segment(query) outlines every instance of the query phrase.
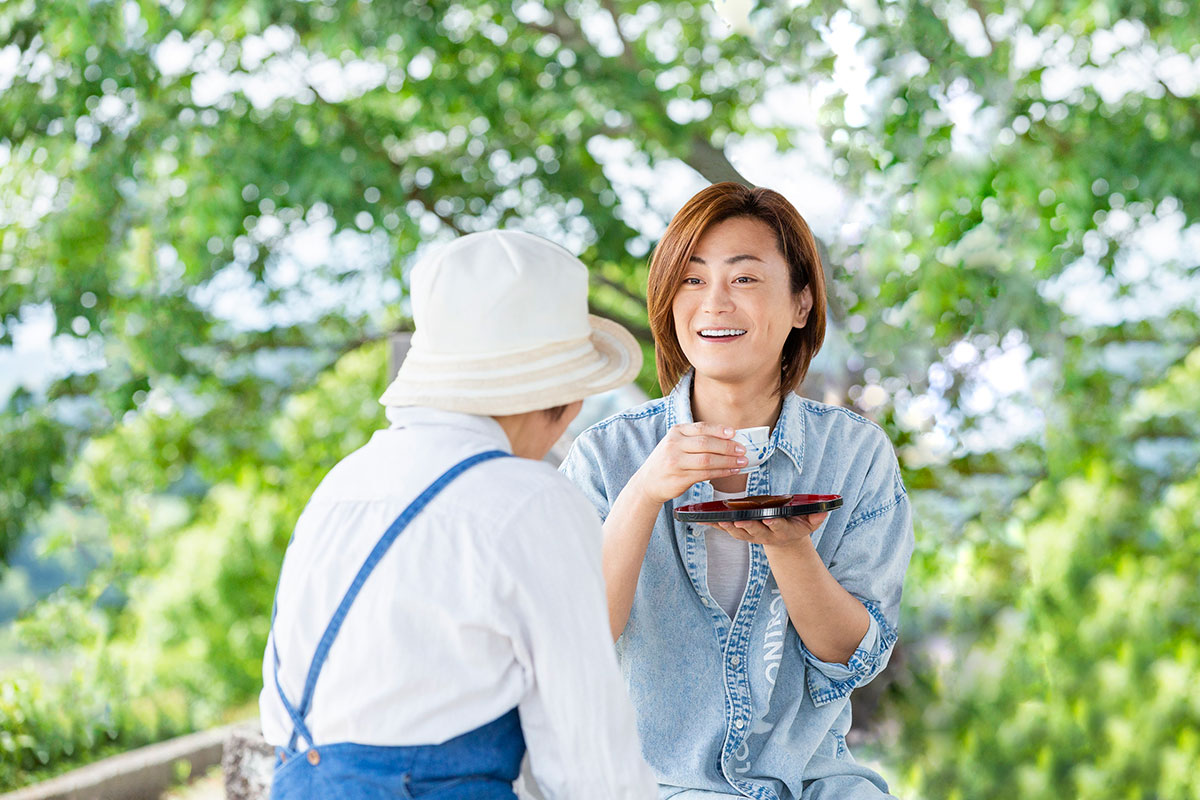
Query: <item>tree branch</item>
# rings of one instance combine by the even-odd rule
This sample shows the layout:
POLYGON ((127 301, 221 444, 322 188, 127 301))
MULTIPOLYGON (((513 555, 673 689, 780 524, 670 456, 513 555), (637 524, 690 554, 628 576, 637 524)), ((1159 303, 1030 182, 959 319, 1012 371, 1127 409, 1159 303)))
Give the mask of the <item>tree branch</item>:
POLYGON ((632 70, 636 68, 637 64, 633 54, 631 44, 620 28, 620 14, 613 0, 602 0, 602 4, 612 18, 617 35, 622 45, 622 61, 626 66, 632 70))
MULTIPOLYGON (((372 145, 358 121, 351 116, 342 103, 336 103, 325 100, 311 85, 310 88, 323 106, 332 110, 343 124, 354 136, 361 143, 372 147, 377 153, 382 155, 384 159, 396 175, 402 175, 400 165, 396 164, 391 158, 376 145, 372 145)), ((469 232, 459 226, 452 218, 437 211, 434 202, 430 200, 421 188, 413 186, 407 194, 408 199, 417 201, 430 213, 459 236, 465 235, 469 232)))
MULTIPOLYGON (((682 160, 712 183, 732 181, 749 186, 753 185, 730 162, 723 151, 712 144, 705 135, 697 133, 692 139, 689 154, 682 160)), ((594 50, 577 25, 559 9, 554 15, 554 22, 551 26, 531 24, 530 28, 559 37, 564 44, 578 51, 585 49, 594 50)), ((604 7, 612 17, 623 47, 622 63, 629 71, 637 71, 639 67, 630 43, 620 30, 618 10, 613 0, 602 0, 604 7)), ((660 97, 655 94, 646 99, 663 119, 669 119, 660 97)), ((607 127, 597 131, 605 135, 619 135, 630 132, 628 125, 615 128, 607 127)))
POLYGON ((610 288, 616 291, 622 295, 644 306, 646 302, 645 296, 630 289, 619 282, 610 279, 592 270, 589 270, 589 275, 596 283, 610 288))
MULTIPOLYGON (((1183 101, 1187 99, 1174 92, 1160 77, 1157 81, 1167 96, 1177 101, 1183 101)), ((1188 109, 1193 120, 1196 124, 1197 128, 1200 128, 1200 107, 1193 102, 1189 104, 1188 109)))
POLYGON ((594 302, 589 299, 588 306, 589 312, 594 315, 603 318, 621 325, 627 329, 641 342, 647 344, 653 344, 653 335, 650 329, 643 325, 624 319, 619 318, 609 311, 599 308, 594 302))
POLYGON ((552 35, 558 38, 562 44, 576 51, 591 47, 591 43, 586 39, 581 30, 570 18, 563 15, 559 9, 553 14, 553 22, 550 26, 538 23, 527 23, 527 27, 547 35, 552 35))
POLYGON ((444 215, 437 211, 433 202, 431 202, 423 191, 417 187, 413 187, 408 194, 409 199, 418 201, 428 212, 432 214, 444 224, 452 230, 459 236, 465 235, 469 232, 460 227, 450 216, 444 215))
POLYGON ((716 147, 704 136, 697 134, 692 139, 690 152, 684 161, 713 184, 728 181, 740 183, 746 186, 754 185, 739 172, 731 163, 722 149, 716 147))
POLYGON ((986 16, 986 12, 979 0, 968 0, 969 5, 978 17, 985 36, 989 44, 991 52, 995 53, 997 49, 996 43, 987 27, 986 16))

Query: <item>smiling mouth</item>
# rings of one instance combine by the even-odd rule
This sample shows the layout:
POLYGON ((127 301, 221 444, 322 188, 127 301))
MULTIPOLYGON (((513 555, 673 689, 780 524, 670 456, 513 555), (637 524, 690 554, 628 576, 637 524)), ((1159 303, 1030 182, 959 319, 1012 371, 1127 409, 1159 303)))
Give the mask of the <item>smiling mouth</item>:
POLYGON ((697 333, 703 340, 718 342, 725 342, 734 340, 744 335, 747 331, 743 329, 728 328, 718 329, 703 329, 697 333))

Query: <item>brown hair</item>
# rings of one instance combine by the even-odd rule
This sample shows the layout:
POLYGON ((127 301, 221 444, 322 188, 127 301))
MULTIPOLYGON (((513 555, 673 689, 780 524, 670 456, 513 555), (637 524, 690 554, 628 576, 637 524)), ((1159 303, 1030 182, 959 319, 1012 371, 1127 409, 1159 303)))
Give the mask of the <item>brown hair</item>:
POLYGON ((654 337, 658 379, 663 393, 668 394, 691 365, 680 347, 674 325, 672 305, 684 273, 700 238, 712 226, 733 217, 748 217, 760 220, 775 232, 778 250, 789 266, 790 284, 793 295, 799 294, 806 286, 811 287, 813 304, 805 327, 790 332, 782 351, 779 395, 784 395, 800 385, 825 336, 826 310, 824 274, 815 239, 804 219, 780 193, 764 188, 751 188, 735 182, 722 182, 707 187, 692 197, 674 216, 651 256, 647 290, 647 301, 650 326, 654 337))
POLYGON ((546 416, 547 420, 552 423, 559 421, 565 413, 569 404, 565 404, 543 409, 542 408, 542 413, 546 416))

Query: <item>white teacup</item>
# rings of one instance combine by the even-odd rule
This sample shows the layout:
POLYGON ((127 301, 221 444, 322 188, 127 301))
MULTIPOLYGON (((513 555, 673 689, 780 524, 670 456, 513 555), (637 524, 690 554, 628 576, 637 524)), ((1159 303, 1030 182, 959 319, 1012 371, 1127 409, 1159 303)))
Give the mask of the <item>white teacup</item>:
POLYGON ((740 470, 739 474, 747 473, 755 469, 762 464, 766 457, 769 445, 771 430, 769 426, 736 429, 733 440, 743 445, 746 450, 745 456, 748 461, 748 465, 740 470))

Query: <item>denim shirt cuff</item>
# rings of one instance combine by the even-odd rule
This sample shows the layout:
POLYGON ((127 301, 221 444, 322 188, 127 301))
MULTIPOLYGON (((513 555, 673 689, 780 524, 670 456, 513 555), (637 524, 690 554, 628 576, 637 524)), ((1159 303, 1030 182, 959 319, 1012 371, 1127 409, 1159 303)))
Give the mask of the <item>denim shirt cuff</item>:
POLYGON ((853 654, 847 663, 833 663, 824 661, 813 655, 801 641, 800 646, 810 669, 806 669, 809 694, 814 703, 818 707, 848 696, 853 689, 869 681, 886 665, 889 654, 898 637, 896 629, 890 625, 878 607, 870 601, 862 601, 869 614, 869 627, 853 654))

